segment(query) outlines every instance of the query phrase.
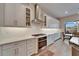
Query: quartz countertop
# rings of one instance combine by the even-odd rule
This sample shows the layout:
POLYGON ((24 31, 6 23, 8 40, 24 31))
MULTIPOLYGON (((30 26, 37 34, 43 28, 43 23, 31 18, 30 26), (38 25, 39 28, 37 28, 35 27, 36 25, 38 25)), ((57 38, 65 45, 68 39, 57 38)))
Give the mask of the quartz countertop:
POLYGON ((75 44, 79 46, 79 37, 72 37, 70 40, 70 42, 75 44))
POLYGON ((25 40, 36 39, 42 37, 43 37, 54 34, 54 33, 50 34, 46 34, 41 36, 25 36, 27 35, 19 37, 6 38, 0 38, 0 45, 7 44, 8 43, 20 41, 25 40))
MULTIPOLYGON (((39 31, 36 32, 34 31, 31 33, 32 29, 31 30, 30 29, 26 29, 26 28, 23 29, 21 28, 20 30, 16 28, 15 29, 13 28, 13 29, 10 29, 10 28, 6 29, 5 28, 3 29, 4 30, 3 33, 2 32, 0 33, 0 45, 7 44, 7 43, 16 42, 16 41, 21 41, 21 40, 29 40, 29 39, 34 39, 35 38, 36 39, 36 38, 44 37, 44 36, 47 36, 55 33, 59 33, 60 31, 56 29, 40 29, 39 31), (39 34, 39 33, 42 33, 47 35, 37 36, 38 37, 32 36, 32 34, 36 34, 36 33, 39 34), (15 34, 13 34, 15 32, 15 34), (19 33, 20 31, 21 33, 19 33), (14 31, 14 32, 11 31, 14 31), (5 29, 5 30, 4 29, 5 29), (30 31, 29 31, 30 30, 30 31), (5 33, 6 32, 6 33, 5 33), (27 33, 28 32, 28 33, 27 33), (2 34, 1 33, 2 33, 2 34), (6 35, 5 35, 6 34, 6 35), (7 36, 8 35, 8 36, 7 36)), ((1 30, 1 29, 0 30, 1 30)))

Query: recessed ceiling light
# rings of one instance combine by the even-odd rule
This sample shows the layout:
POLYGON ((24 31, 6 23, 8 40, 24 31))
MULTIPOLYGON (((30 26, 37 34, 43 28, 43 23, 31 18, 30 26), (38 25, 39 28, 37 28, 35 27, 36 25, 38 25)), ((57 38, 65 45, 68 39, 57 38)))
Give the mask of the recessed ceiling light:
POLYGON ((68 11, 65 11, 65 14, 68 14, 68 11))

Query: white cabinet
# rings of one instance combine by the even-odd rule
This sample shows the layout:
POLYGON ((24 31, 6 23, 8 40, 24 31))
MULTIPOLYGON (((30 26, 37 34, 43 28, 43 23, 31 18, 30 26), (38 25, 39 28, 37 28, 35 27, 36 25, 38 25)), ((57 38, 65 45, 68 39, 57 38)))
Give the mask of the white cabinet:
POLYGON ((6 44, 0 46, 0 55, 3 56, 29 56, 34 54, 38 52, 38 40, 36 39, 30 39, 22 41, 12 43, 6 44))
MULTIPOLYGON (((26 6, 22 5, 24 4, 11 3, 10 4, 8 3, 4 3, 6 4, 3 3, 1 4, 0 5, 0 26, 9 26, 16 27, 21 26, 22 27, 26 26, 26 6)), ((28 7, 29 7, 29 6, 28 5, 28 7)))
POLYGON ((16 9, 16 5, 15 7, 16 4, 11 4, 13 3, 9 4, 8 3, 4 4, 6 3, 1 3, 0 6, 0 26, 15 26, 17 22, 16 19, 16 11, 15 13, 16 9))
POLYGON ((55 33, 55 40, 56 40, 60 38, 61 38, 61 33, 55 33))
POLYGON ((5 25, 6 26, 17 26, 16 13, 16 4, 10 3, 12 4, 5 4, 5 23, 4 21, 5 25))
POLYGON ((27 55, 27 49, 26 44, 26 40, 24 41, 22 41, 14 43, 15 47, 16 56, 23 56, 27 55))
POLYGON ((26 41, 22 41, 20 42, 12 43, 4 45, 1 46, 2 50, 0 51, 2 51, 1 55, 4 56, 23 56, 27 55, 26 50, 26 41))
POLYGON ((0 26, 1 26, 5 25, 3 24, 4 18, 4 7, 5 9, 4 3, 0 3, 0 26))
POLYGON ((6 3, 4 4, 0 4, 0 26, 4 26, 17 27, 26 27, 26 8, 29 8, 31 13, 31 17, 30 20, 33 20, 34 16, 33 12, 34 14, 34 6, 29 4, 28 6, 28 4, 24 5, 26 4, 16 3, 12 3, 8 4, 10 3, 6 3))
POLYGON ((47 38, 47 46, 53 43, 54 43, 55 37, 54 39, 54 34, 50 35, 48 35, 47 38))
POLYGON ((53 43, 60 38, 60 33, 53 33, 55 34, 48 35, 47 40, 47 45, 49 45, 53 43))
POLYGON ((29 39, 31 40, 27 40, 27 55, 31 55, 37 53, 38 51, 38 43, 37 45, 38 41, 37 39, 29 39))
POLYGON ((0 57, 1 55, 1 46, 0 48, 0 57))
POLYGON ((5 49, 7 48, 3 49, 2 50, 2 54, 0 55, 5 56, 15 56, 16 55, 15 52, 15 48, 11 48, 5 49))
POLYGON ((7 45, 2 45, 1 48, 2 53, 0 54, 3 56, 14 56, 15 54, 15 48, 13 44, 5 44, 7 45))

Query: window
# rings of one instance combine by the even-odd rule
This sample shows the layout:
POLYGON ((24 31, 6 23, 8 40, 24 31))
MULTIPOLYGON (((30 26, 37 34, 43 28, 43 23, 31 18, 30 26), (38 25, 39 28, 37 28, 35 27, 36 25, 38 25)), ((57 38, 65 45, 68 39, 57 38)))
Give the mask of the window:
POLYGON ((68 33, 75 33, 77 30, 77 23, 75 22, 66 22, 65 25, 65 32, 68 33))

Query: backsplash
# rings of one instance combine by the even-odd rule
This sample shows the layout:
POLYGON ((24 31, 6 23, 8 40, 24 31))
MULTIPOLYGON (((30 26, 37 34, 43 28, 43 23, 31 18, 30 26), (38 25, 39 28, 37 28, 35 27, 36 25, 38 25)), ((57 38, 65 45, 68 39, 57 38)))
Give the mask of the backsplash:
POLYGON ((30 28, 25 28, 13 27, 0 27, 0 38, 12 38, 19 37, 28 36, 32 36, 32 34, 43 33, 48 33, 46 34, 51 33, 59 32, 57 31, 60 29, 51 29, 45 28, 47 29, 43 28, 42 29, 40 28, 34 28, 36 27, 30 28))
POLYGON ((40 32, 40 30, 36 30, 35 28, 21 28, 17 27, 19 28, 15 27, 0 27, 0 37, 7 37, 5 38, 10 37, 20 37, 25 35, 29 36, 27 35, 31 35, 31 34, 40 32))

